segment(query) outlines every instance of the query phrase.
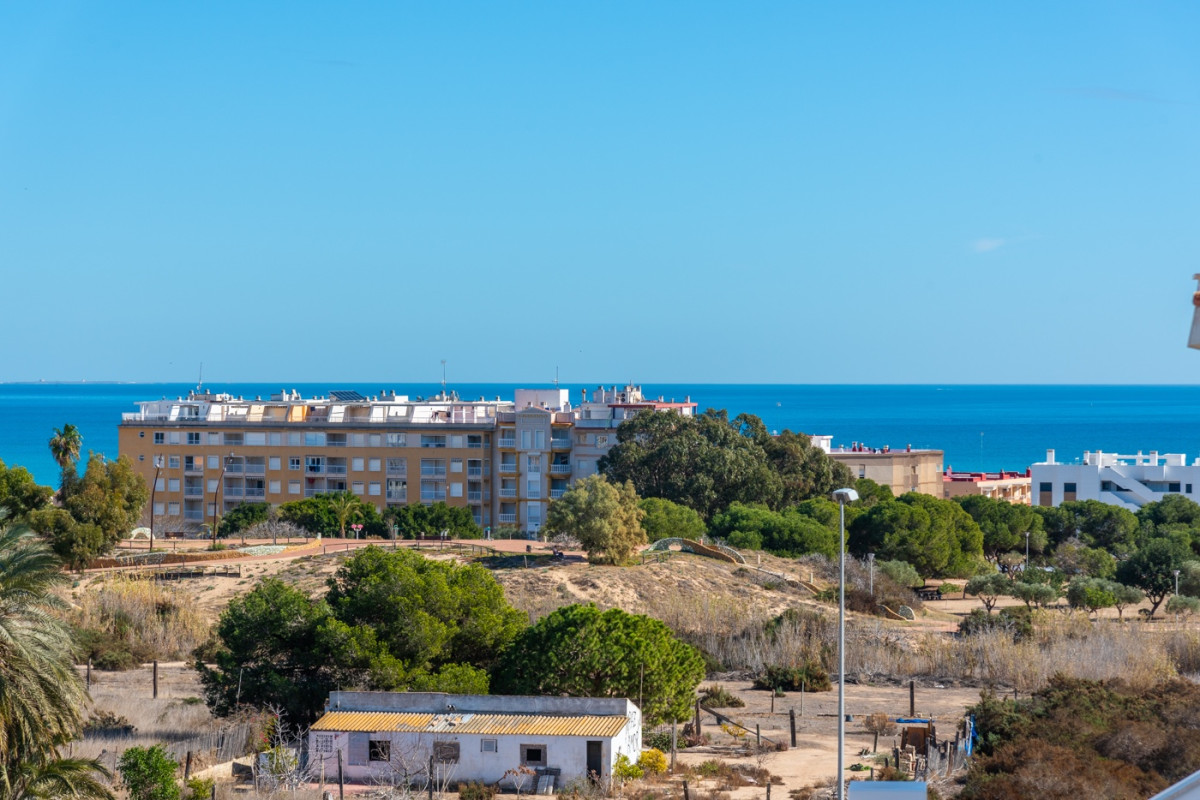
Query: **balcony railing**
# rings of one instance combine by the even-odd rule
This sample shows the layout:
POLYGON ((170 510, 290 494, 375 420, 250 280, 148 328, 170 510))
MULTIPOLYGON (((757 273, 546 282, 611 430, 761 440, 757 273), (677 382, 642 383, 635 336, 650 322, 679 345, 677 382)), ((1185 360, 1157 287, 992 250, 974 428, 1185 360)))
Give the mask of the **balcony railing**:
POLYGON ((499 490, 499 497, 504 498, 517 498, 517 490, 510 488, 503 488, 499 490))
POLYGON ((469 502, 482 502, 482 491, 472 491, 467 493, 467 497, 469 502))
POLYGON ((386 500, 393 502, 407 502, 407 491, 397 491, 393 490, 386 493, 386 500))
POLYGON ((204 466, 202 462, 194 462, 191 464, 185 464, 183 469, 185 474, 203 474, 204 470, 204 466))
POLYGON ((234 498, 239 498, 243 496, 244 492, 243 487, 237 486, 226 486, 223 491, 223 497, 227 499, 234 498))
POLYGON ((445 479, 447 473, 444 468, 438 469, 430 467, 422 467, 421 472, 421 477, 435 479, 445 479))
POLYGON ((191 498, 203 498, 204 494, 204 490, 203 487, 184 487, 183 492, 184 497, 191 498))
POLYGON ((562 497, 565 493, 566 489, 551 489, 549 495, 551 499, 558 499, 562 497))
POLYGON ((265 475, 266 471, 266 467, 265 464, 246 464, 245 469, 245 474, 252 475, 265 475))
POLYGON ((347 467, 344 465, 333 465, 331 464, 326 467, 327 474, 334 475, 347 475, 347 467))
POLYGON ((516 448, 516 438, 500 438, 499 441, 499 448, 514 449, 516 448))
POLYGON ((484 446, 481 441, 477 442, 468 441, 466 446, 470 449, 480 449, 484 446))
POLYGON ((432 492, 422 491, 421 496, 421 500, 423 503, 444 502, 446 501, 446 492, 432 492))
POLYGON ((320 475, 325 474, 325 469, 324 465, 308 464, 310 465, 306 465, 305 472, 310 475, 320 475))
POLYGON ((570 474, 571 470, 571 464, 550 464, 550 474, 570 474))
POLYGON ((571 441, 566 438, 559 438, 555 437, 551 439, 551 445, 552 449, 570 450, 571 446, 571 441))
POLYGON ((505 474, 515 474, 517 471, 517 463, 503 463, 499 465, 499 472, 505 474))
POLYGON ((245 497, 250 498, 265 498, 265 489, 261 488, 245 488, 245 497))
POLYGON ((481 467, 468 467, 467 472, 468 477, 481 477, 483 472, 481 467))
POLYGON ((203 511, 199 511, 185 510, 183 513, 183 518, 188 521, 202 522, 204 519, 203 511))
POLYGON ((498 515, 498 519, 499 523, 504 524, 515 524, 517 521, 517 514, 506 514, 502 513, 498 515))

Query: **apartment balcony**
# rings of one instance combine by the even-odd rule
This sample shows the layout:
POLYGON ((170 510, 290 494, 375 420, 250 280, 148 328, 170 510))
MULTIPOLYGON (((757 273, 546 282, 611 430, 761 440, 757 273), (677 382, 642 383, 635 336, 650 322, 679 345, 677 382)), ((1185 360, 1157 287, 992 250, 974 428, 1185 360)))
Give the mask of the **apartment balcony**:
POLYGON ((306 474, 310 476, 317 475, 325 475, 325 467, 322 465, 307 465, 305 469, 306 474))
POLYGON ((482 501, 482 491, 472 491, 467 493, 467 498, 469 502, 477 503, 482 501))
MULTIPOLYGON (((245 470, 245 465, 241 462, 233 462, 225 465, 224 470, 227 474, 243 474, 245 470)), ((190 468, 185 467, 185 473, 189 471, 190 468)))
POLYGON ((388 464, 386 471, 387 476, 400 477, 407 477, 407 464, 395 465, 388 464))
POLYGON ((517 498, 517 489, 511 489, 503 488, 499 490, 499 497, 504 498, 517 498))
POLYGON ((517 471, 517 463, 501 463, 498 468, 499 472, 503 474, 515 474, 517 471))
POLYGON ((551 442, 551 448, 554 450, 570 450, 572 445, 570 439, 564 438, 552 437, 551 442))
POLYGON ((245 488, 245 497, 250 498, 261 499, 265 498, 265 489, 261 488, 245 488))
POLYGON ((468 449, 482 449, 483 445, 481 441, 476 442, 468 441, 467 444, 468 449))
POLYGON ((189 465, 185 463, 183 469, 184 475, 202 475, 204 471, 204 467, 203 462, 195 462, 189 465))
POLYGON ((516 449, 517 445, 517 440, 514 438, 502 438, 498 440, 499 449, 516 449))
POLYGON ((199 499, 203 499, 204 493, 203 487, 184 487, 183 494, 185 498, 199 499))
POLYGON ((326 468, 326 474, 333 475, 347 475, 347 467, 344 465, 328 465, 326 468))
POLYGON ((187 521, 200 522, 204 522, 204 515, 203 511, 195 510, 185 510, 183 513, 183 518, 187 521))
POLYGON ((421 502, 428 504, 439 502, 446 502, 447 496, 445 492, 430 492, 422 491, 421 496, 421 502))
POLYGON ((261 476, 266 474, 266 468, 265 464, 245 464, 245 474, 250 475, 257 475, 261 476))
POLYGON ((468 467, 467 472, 468 477, 482 477, 483 471, 481 467, 468 467))
POLYGON ((228 486, 223 489, 223 498, 227 500, 229 499, 240 498, 244 496, 244 489, 240 486, 228 486))
POLYGON ((502 513, 498 515, 498 520, 500 524, 515 524, 517 521, 517 514, 506 514, 502 513))
POLYGON ((440 480, 445 480, 447 474, 445 469, 421 468, 421 478, 440 480))
POLYGON ((559 499, 565 494, 566 490, 564 489, 550 489, 549 495, 551 499, 559 499))
POLYGON ((407 502, 407 491, 388 491, 386 494, 386 500, 389 502, 407 502))
POLYGON ((557 475, 569 475, 572 468, 570 464, 555 463, 550 465, 550 473, 557 475))

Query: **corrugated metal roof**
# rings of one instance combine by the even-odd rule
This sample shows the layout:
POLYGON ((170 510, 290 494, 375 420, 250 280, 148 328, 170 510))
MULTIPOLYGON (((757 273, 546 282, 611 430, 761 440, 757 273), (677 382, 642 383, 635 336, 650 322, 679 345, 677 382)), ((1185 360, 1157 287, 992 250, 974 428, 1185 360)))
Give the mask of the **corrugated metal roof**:
POLYGON ((623 729, 627 721, 626 716, 598 715, 572 716, 519 714, 421 713, 332 711, 324 714, 311 728, 316 731, 456 733, 486 735, 505 735, 584 736, 603 737, 614 736, 623 729))

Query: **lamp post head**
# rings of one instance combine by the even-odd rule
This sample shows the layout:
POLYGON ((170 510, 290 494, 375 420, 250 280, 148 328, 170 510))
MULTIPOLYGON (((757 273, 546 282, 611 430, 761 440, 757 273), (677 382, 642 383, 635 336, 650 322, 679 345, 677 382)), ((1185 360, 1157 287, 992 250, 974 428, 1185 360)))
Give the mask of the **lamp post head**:
POLYGON ((853 488, 844 488, 833 491, 832 495, 833 499, 840 504, 844 505, 848 503, 857 501, 859 497, 858 493, 853 488))
POLYGON ((875 553, 871 552, 870 552, 866 554, 866 556, 868 561, 873 563, 875 559, 875 553))

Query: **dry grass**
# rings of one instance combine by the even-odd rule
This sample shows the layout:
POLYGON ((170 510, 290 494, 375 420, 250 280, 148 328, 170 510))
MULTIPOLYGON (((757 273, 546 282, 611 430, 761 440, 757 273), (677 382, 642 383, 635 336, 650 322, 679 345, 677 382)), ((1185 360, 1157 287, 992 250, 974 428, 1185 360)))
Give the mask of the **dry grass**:
POLYGON ((210 623, 201 615, 191 597, 175 588, 139 576, 115 574, 79 593, 75 600, 75 612, 71 620, 76 627, 100 632, 124 644, 140 660, 176 660, 188 658, 195 647, 208 637, 210 623))

